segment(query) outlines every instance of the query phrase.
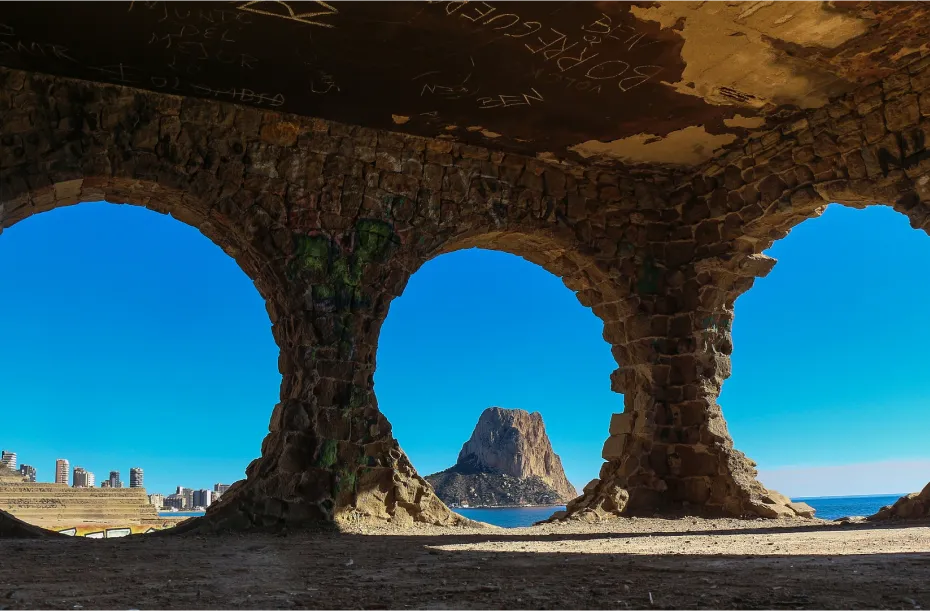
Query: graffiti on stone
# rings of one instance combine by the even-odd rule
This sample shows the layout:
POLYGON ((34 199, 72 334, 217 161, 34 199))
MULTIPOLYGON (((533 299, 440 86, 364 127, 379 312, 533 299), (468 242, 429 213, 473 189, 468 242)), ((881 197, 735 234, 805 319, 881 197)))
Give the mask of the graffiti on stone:
POLYGON ((278 18, 296 23, 334 29, 334 24, 322 20, 327 17, 338 14, 338 10, 323 0, 290 0, 286 2, 282 0, 253 0, 237 5, 237 10, 278 18))
POLYGON ((337 347, 341 355, 348 356, 354 351, 352 316, 357 311, 372 308, 372 300, 364 285, 363 279, 366 272, 373 267, 387 262, 398 248, 400 241, 390 224, 376 219, 359 219, 350 234, 352 243, 346 245, 338 243, 335 239, 320 232, 309 235, 296 234, 294 256, 287 271, 292 279, 306 282, 309 287, 308 292, 313 308, 322 313, 330 313, 336 315, 331 321, 334 327, 330 339, 337 347))
MULTIPOLYGON (((615 58, 604 53, 631 52, 659 41, 646 38, 648 34, 627 23, 614 24, 609 16, 603 14, 594 22, 579 26, 580 34, 567 33, 538 21, 526 20, 517 13, 503 12, 489 2, 471 2, 467 0, 454 0, 443 2, 430 2, 430 4, 440 4, 449 18, 461 18, 474 23, 474 27, 515 39, 519 39, 524 49, 547 65, 552 74, 572 72, 576 79, 615 82, 619 91, 626 92, 654 78, 664 70, 662 66, 615 58), (604 50, 595 46, 609 40, 616 41, 615 47, 604 50)), ((598 89, 596 84, 589 89, 598 89)))

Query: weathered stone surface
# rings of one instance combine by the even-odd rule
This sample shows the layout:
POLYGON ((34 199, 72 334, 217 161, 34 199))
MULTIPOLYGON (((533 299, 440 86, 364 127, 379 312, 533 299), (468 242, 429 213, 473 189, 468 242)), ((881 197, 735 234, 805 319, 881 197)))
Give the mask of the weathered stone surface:
POLYGON ((901 519, 906 520, 926 519, 930 518, 930 483, 921 492, 908 494, 900 498, 892 505, 884 507, 867 519, 874 521, 901 519))
POLYGON ((462 473, 452 470, 448 470, 430 475, 425 478, 435 490, 437 495, 444 503, 453 508, 464 507, 516 507, 560 505, 567 501, 539 476, 517 477, 497 473, 477 472, 462 473))
POLYGON ((576 490, 566 478, 559 456, 553 451, 540 414, 523 410, 492 407, 482 413, 470 438, 463 446, 454 467, 426 477, 445 503, 461 506, 542 505, 564 504, 577 496, 576 490))

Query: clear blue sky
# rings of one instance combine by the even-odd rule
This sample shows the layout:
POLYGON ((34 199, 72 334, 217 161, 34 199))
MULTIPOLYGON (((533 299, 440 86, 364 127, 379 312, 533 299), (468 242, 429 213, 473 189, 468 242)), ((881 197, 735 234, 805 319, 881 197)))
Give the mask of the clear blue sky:
MULTIPOLYGON (((148 490, 170 492, 175 486, 206 487, 238 479, 259 450, 278 391, 277 352, 261 297, 235 262, 192 227, 145 209, 105 204, 84 204, 34 216, 0 234, 0 319, 5 321, 0 349, 0 448, 18 451, 20 461, 37 466, 41 480, 51 480, 55 458, 64 457, 104 478, 109 470, 143 466, 148 490)), ((822 217, 804 223, 768 252, 781 262, 736 303, 733 369, 720 400, 737 446, 759 463, 763 481, 793 495, 915 491, 930 479, 930 382, 923 363, 930 330, 923 314, 930 295, 924 272, 930 268, 930 237, 909 227, 904 217, 879 206, 861 212, 832 205, 822 217)), ((609 391, 609 375, 615 366, 597 320, 555 276, 511 254, 473 250, 447 254, 428 263, 411 278, 405 294, 394 302, 382 332, 375 381, 379 402, 403 447, 423 475, 451 466, 483 408, 494 405, 540 411, 570 479, 580 487, 597 474, 610 413, 622 410, 622 397, 609 391)))

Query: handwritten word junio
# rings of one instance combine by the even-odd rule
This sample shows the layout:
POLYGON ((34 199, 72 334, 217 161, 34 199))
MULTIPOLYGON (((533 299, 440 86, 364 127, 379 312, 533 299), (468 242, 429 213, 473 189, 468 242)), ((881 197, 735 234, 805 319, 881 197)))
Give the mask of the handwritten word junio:
MULTIPOLYGON (((487 2, 472 2, 468 0, 444 0, 446 15, 465 19, 507 37, 522 40, 524 49, 548 63, 560 73, 584 69, 584 79, 595 80, 616 80, 618 89, 625 92, 648 81, 663 71, 663 66, 648 64, 635 65, 622 59, 603 59, 601 50, 594 47, 603 43, 606 38, 622 42, 626 51, 655 42, 641 43, 645 35, 626 25, 614 25, 608 16, 603 14, 598 20, 585 26, 581 26, 580 40, 573 40, 570 35, 554 28, 544 27, 540 21, 526 21, 519 14, 498 12, 498 8, 487 2), (633 29, 634 35, 621 38, 616 35, 621 28, 633 29)), ((429 4, 438 4, 440 0, 429 0, 429 4)))
POLYGON ((231 23, 252 24, 252 18, 249 13, 232 10, 226 10, 213 8, 209 9, 199 9, 195 11, 183 8, 173 3, 169 10, 168 2, 162 0, 138 2, 134 0, 129 3, 127 12, 131 12, 137 7, 151 11, 158 17, 156 23, 166 21, 170 18, 186 21, 192 21, 213 24, 227 24, 231 23))

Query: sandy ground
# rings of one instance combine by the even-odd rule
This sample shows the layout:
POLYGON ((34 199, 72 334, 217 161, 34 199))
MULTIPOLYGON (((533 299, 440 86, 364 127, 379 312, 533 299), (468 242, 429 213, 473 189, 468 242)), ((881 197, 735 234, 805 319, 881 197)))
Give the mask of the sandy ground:
POLYGON ((355 529, 351 532, 226 535, 135 536, 119 539, 0 540, 0 609, 48 608, 73 609, 108 608, 398 608, 402 609, 493 608, 930 608, 930 523, 906 525, 839 524, 816 521, 794 522, 684 519, 625 519, 599 525, 549 525, 520 529, 355 529))

